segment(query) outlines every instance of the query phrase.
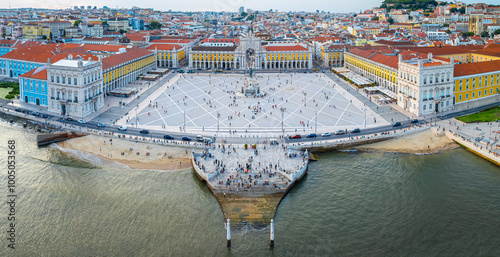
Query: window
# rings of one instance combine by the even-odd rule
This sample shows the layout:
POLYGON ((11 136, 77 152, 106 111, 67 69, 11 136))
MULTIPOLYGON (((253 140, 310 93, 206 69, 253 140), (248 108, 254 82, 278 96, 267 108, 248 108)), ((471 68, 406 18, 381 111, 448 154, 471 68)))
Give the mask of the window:
POLYGON ((484 90, 484 95, 487 95, 487 89, 484 90))
POLYGON ((51 76, 51 81, 53 84, 54 80, 54 76, 51 76))
POLYGON ((56 82, 59 83, 60 83, 60 80, 58 75, 56 78, 56 82))
POLYGON ((473 78, 472 83, 472 87, 474 90, 475 86, 476 78, 473 78))
POLYGON ((486 76, 485 79, 485 86, 488 86, 488 76, 486 76))
POLYGON ((493 88, 490 89, 490 94, 493 94, 493 88))
POLYGON ((426 84, 427 82, 427 78, 428 77, 424 76, 423 84, 426 84))
POLYGON ((77 78, 74 78, 74 85, 77 85, 77 78))
POLYGON ((423 96, 423 100, 426 100, 427 98, 427 93, 428 92, 424 91, 423 96))
POLYGON ((432 104, 429 104, 429 110, 432 110, 432 104))
POLYGON ((86 76, 84 79, 84 84, 88 83, 86 81, 86 76))
POLYGON ((459 101, 462 101, 462 95, 459 95, 459 101))
POLYGON ((466 90, 470 89, 469 88, 469 79, 467 79, 466 82, 466 90))
POLYGON ((449 104, 449 101, 446 101, 446 105, 448 108, 449 104))
POLYGON ((62 77, 62 84, 65 84, 66 80, 65 77, 62 77))
POLYGON ((68 80, 68 84, 71 85, 71 78, 69 76, 68 80))
POLYGON ((482 85, 482 77, 479 77, 478 79, 479 83, 479 87, 483 86, 482 85))
POLYGON ((33 100, 33 96, 30 97, 30 102, 35 102, 33 100))
POLYGON ((475 92, 472 92, 472 98, 475 98, 475 92))
POLYGON ((42 104, 45 105, 45 99, 42 99, 42 104))
POLYGON ((450 90, 448 87, 446 90, 446 95, 449 96, 450 96, 450 90))
POLYGON ((470 98, 469 97, 468 92, 465 97, 466 100, 470 98))
POLYGON ((478 97, 482 96, 481 95, 481 91, 478 91, 478 97))
POLYGON ((425 105, 423 105, 423 110, 425 111, 427 106, 425 105))

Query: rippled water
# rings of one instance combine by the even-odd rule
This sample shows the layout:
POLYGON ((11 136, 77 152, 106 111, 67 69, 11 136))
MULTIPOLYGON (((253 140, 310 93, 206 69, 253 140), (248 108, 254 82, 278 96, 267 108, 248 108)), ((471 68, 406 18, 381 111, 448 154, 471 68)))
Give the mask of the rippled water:
MULTIPOLYGON (((319 162, 311 163, 308 175, 292 189, 282 202, 276 215, 275 234, 275 248, 269 249, 269 229, 256 230, 251 228, 233 232, 231 250, 225 246, 225 232, 222 213, 215 199, 205 185, 199 181, 190 170, 169 172, 133 170, 94 161, 52 148, 36 148, 34 133, 2 123, 1 128, 0 160, 5 163, 7 139, 17 139, 19 165, 17 176, 18 193, 17 214, 17 250, 6 249, 5 231, 2 237, 0 256, 238 256, 246 255, 311 256, 500 256, 500 168, 461 148, 434 155, 419 155, 343 152, 321 154, 319 162)), ((2 199, 0 209, 1 230, 6 231, 6 199, 2 199)), ((4 170, 0 196, 5 198, 6 184, 4 170)))

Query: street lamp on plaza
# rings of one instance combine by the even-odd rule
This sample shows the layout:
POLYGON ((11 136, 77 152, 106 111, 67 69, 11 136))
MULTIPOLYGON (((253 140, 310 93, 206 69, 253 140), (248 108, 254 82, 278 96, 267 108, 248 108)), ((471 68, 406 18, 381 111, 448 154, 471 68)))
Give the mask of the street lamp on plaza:
POLYGON ((316 108, 315 124, 315 133, 317 133, 317 123, 318 113, 316 108))
POLYGON ((282 123, 282 137, 284 140, 284 109, 281 109, 282 123))
POLYGON ((302 92, 304 95, 304 105, 306 108, 306 100, 307 92, 302 92))
POLYGON ((219 122, 220 114, 221 113, 217 112, 217 136, 218 138, 219 130, 219 122))
POLYGON ((186 133, 186 128, 185 130, 186 126, 185 127, 186 120, 186 116, 185 109, 184 98, 183 100, 183 116, 184 120, 183 125, 183 132, 186 133))

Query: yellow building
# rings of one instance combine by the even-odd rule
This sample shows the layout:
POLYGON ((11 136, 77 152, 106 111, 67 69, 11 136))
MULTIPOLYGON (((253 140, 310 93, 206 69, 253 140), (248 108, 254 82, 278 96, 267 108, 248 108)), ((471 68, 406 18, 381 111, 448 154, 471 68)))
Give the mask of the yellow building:
POLYGON ((470 107, 475 107, 498 101, 500 94, 500 60, 495 60, 493 61, 485 61, 477 63, 468 63, 455 65, 454 70, 454 87, 455 104, 470 107))
POLYGON ((391 29, 404 28, 409 30, 412 31, 413 27, 413 25, 412 24, 402 23, 395 23, 390 25, 389 24, 389 29, 391 29))
POLYGON ((321 59, 323 63, 324 66, 331 67, 342 67, 344 63, 344 55, 345 47, 344 45, 336 44, 332 44, 330 45, 322 46, 321 49, 321 59))
POLYGON ((23 26, 23 37, 27 39, 37 39, 42 38, 45 36, 46 38, 50 38, 50 29, 49 27, 45 27, 40 24, 26 24, 24 25, 23 26))
POLYGON ((142 74, 146 74, 149 70, 156 69, 157 65, 155 54, 147 50, 135 47, 125 49, 126 52, 119 53, 102 59, 104 84, 107 93, 116 88, 121 87, 137 79, 138 76, 142 74))
POLYGON ((155 52, 157 55, 157 63, 158 67, 176 68, 179 67, 179 62, 185 58, 185 48, 179 45, 175 44, 152 44, 145 49, 155 52))

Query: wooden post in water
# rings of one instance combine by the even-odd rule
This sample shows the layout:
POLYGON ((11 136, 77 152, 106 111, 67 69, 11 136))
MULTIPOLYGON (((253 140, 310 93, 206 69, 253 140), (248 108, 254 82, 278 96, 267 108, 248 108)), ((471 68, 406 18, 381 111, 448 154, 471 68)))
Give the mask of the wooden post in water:
POLYGON ((274 247, 274 219, 271 219, 270 230, 270 247, 274 247))
POLYGON ((231 238, 230 223, 230 219, 227 219, 226 230, 227 228, 227 247, 230 247, 231 245, 231 238))

